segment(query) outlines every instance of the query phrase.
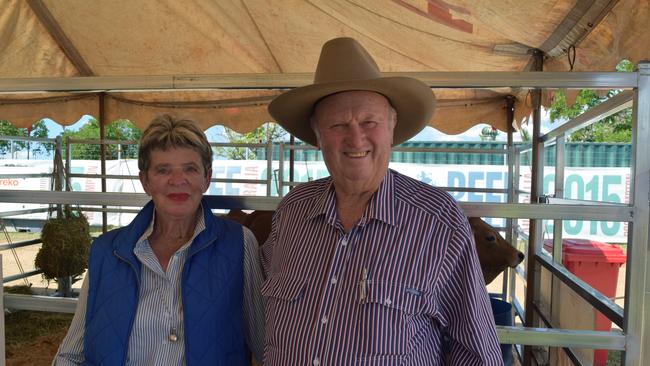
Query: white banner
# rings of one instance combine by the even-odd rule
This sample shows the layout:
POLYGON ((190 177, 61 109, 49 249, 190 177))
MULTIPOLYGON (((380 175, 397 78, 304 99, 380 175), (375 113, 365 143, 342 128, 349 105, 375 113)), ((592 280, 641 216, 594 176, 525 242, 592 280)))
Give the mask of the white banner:
MULTIPOLYGON (((390 163, 391 168, 404 174, 434 186, 456 188, 472 188, 505 189, 507 185, 507 167, 488 165, 449 165, 390 163)), ((564 198, 621 203, 629 203, 629 168, 566 168, 565 173, 564 198)), ((239 179, 271 181, 271 196, 278 196, 279 162, 274 162, 269 176, 266 161, 237 161, 215 160, 213 164, 213 179, 239 179)), ((563 223, 564 236, 575 237, 608 242, 627 242, 627 224, 618 222, 592 222, 568 220, 563 223)), ((107 175, 132 175, 135 179, 106 179, 107 192, 144 192, 138 178, 137 160, 106 161, 107 175)), ((207 193, 211 195, 267 196, 267 184, 254 183, 213 182, 207 193)), ((52 163, 47 161, 27 160, 2 160, 0 164, 0 174, 9 175, 48 173, 52 172, 52 163)), ((0 190, 51 190, 52 185, 50 178, 0 178, 0 190)), ((294 180, 303 182, 328 176, 324 162, 303 162, 294 163, 294 180)), ((487 192, 449 192, 457 201, 506 203, 506 194, 487 192)), ((70 171, 75 174, 100 174, 100 162, 92 160, 73 160, 70 171)), ((101 192, 100 178, 72 178, 73 191, 101 192)), ((134 214, 110 213, 108 225, 121 226, 129 223, 134 214)), ((554 193, 554 169, 546 167, 544 178, 544 194, 554 193)), ((528 167, 522 167, 520 189, 530 191, 530 172, 528 167)), ((47 206, 27 204, 3 204, 3 212, 47 206)), ((94 225, 101 225, 101 212, 87 212, 88 220, 94 225)), ((46 214, 30 214, 19 216, 23 218, 44 219, 46 214)), ((289 169, 285 163, 281 180, 288 181, 289 169)), ((552 234, 552 222, 548 221, 545 231, 552 234)), ((528 225, 528 220, 518 220, 525 231, 528 225)), ((493 219, 491 223, 498 226, 503 225, 503 220, 493 219)), ((283 188, 284 193, 288 192, 288 187, 283 188)))

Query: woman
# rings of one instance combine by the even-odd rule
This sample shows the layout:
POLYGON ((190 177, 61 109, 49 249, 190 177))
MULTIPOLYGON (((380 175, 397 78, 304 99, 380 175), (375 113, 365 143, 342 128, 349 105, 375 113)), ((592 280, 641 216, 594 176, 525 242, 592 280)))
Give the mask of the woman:
POLYGON ((95 240, 90 251, 88 272, 84 281, 74 319, 54 361, 55 365, 81 364, 110 365, 251 365, 247 345, 260 356, 263 338, 263 304, 259 295, 262 279, 255 238, 250 231, 235 223, 215 217, 201 196, 210 187, 212 150, 203 132, 190 121, 163 115, 153 120, 141 137, 138 162, 140 182, 151 199, 128 226, 105 233, 95 240))

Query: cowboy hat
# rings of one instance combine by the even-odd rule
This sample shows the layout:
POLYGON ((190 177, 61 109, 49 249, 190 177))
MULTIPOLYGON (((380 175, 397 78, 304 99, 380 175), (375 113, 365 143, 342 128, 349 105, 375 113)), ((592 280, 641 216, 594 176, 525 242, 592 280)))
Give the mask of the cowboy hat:
POLYGON ((377 65, 362 45, 352 38, 335 38, 325 43, 322 48, 314 78, 313 84, 293 89, 278 96, 272 100, 268 107, 269 114, 286 130, 303 141, 316 146, 317 140, 309 121, 315 104, 326 96, 340 92, 357 90, 377 92, 386 97, 397 113, 397 121, 393 136, 393 145, 397 145, 416 135, 429 121, 433 112, 435 101, 432 91, 427 85, 417 79, 406 77, 382 77, 377 65))

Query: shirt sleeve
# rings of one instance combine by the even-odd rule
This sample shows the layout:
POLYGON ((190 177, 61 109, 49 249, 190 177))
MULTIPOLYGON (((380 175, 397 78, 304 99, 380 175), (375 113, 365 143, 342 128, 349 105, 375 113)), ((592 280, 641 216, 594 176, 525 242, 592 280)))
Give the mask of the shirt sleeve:
POLYGON ((446 256, 447 265, 441 276, 438 290, 436 291, 437 301, 440 305, 441 316, 446 324, 445 331, 449 339, 449 350, 452 365, 484 365, 499 366, 503 365, 497 334, 487 291, 476 252, 473 236, 469 226, 466 222, 452 234, 446 256))
POLYGON ((87 271, 86 273, 78 299, 75 314, 67 333, 60 346, 53 360, 52 365, 57 366, 80 365, 85 361, 83 352, 85 325, 85 318, 87 306, 88 288, 88 279, 89 275, 87 271))
POLYGON ((265 300, 261 294, 261 290, 264 279, 262 267, 260 260, 258 243, 253 233, 247 228, 243 226, 244 242, 244 314, 246 325, 246 337, 247 343, 257 361, 262 362, 264 344, 265 306, 265 300))

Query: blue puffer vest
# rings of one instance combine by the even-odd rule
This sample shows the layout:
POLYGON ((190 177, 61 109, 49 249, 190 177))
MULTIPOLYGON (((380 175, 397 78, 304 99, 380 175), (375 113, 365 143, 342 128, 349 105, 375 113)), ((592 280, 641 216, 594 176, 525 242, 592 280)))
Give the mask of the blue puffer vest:
MULTIPOLYGON (((244 339, 243 298, 243 239, 242 228, 238 224, 215 217, 204 199, 203 204, 206 229, 195 238, 190 247, 188 257, 182 272, 182 294, 185 335, 185 357, 187 366, 202 365, 250 365, 250 357, 244 339)), ((84 354, 87 365, 125 365, 130 332, 135 316, 138 300, 141 264, 133 253, 135 243, 150 224, 153 213, 153 203, 149 202, 128 226, 108 232, 96 239, 91 247, 89 259, 89 286, 84 341, 84 354)))

